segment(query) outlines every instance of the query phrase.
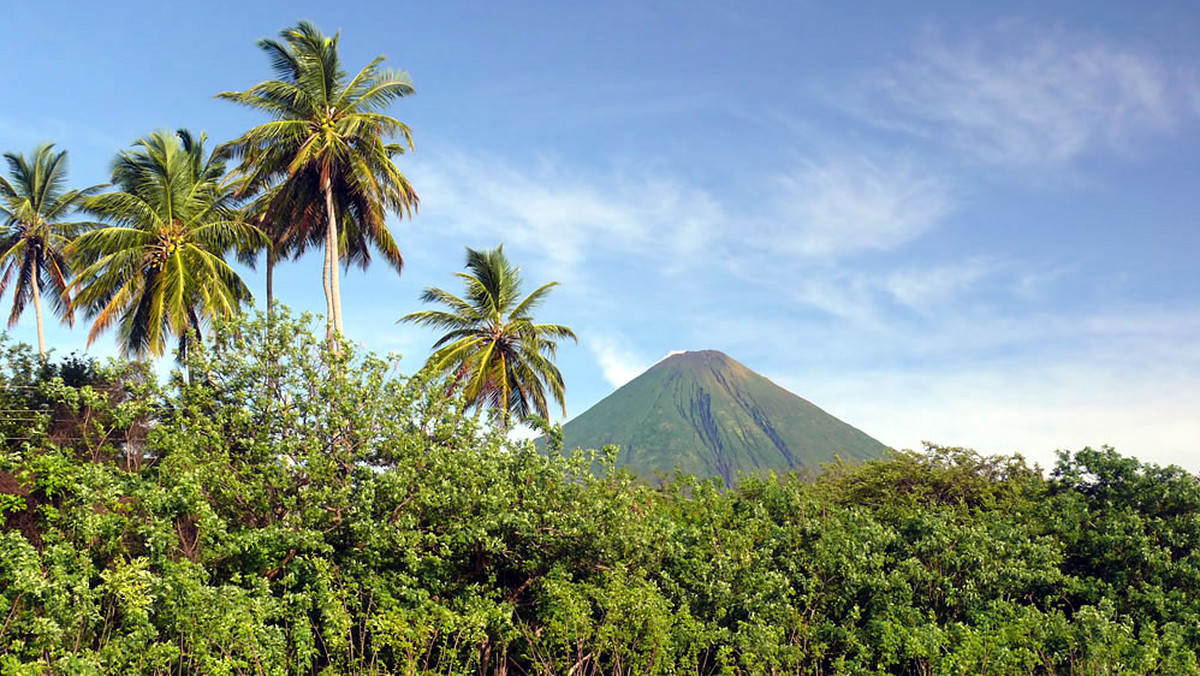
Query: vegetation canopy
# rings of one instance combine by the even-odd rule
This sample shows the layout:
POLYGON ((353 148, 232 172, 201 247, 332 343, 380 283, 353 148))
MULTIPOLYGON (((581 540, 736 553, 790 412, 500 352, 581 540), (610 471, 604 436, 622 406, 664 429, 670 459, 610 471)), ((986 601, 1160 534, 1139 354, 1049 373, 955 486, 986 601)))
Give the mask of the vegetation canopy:
POLYGON ((41 365, 28 349, 6 346, 0 365, 0 423, 0 674, 67 674, 457 674, 1200 674, 1200 481, 1178 468, 1144 464, 1106 448, 1063 455, 1048 476, 1019 459, 935 447, 854 465, 835 465, 816 478, 747 479, 732 489, 684 477, 655 489, 612 467, 612 452, 545 456, 462 413, 463 403, 444 400, 445 381, 403 377, 392 360, 328 346, 285 312, 268 327, 263 320, 223 326, 188 357, 196 376, 160 386, 136 363, 41 365))

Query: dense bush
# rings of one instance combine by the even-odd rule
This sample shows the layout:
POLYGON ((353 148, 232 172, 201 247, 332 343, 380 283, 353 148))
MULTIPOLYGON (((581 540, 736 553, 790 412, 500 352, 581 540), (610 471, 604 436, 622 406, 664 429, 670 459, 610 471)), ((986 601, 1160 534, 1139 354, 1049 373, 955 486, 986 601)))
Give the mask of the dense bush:
POLYGON ((446 385, 400 376, 393 363, 343 346, 331 352, 299 322, 282 318, 269 333, 261 322, 233 326, 190 356, 187 370, 164 387, 136 363, 98 367, 77 359, 48 369, 20 348, 9 348, 0 384, 4 457, 0 461, 0 674, 1184 674, 1200 672, 1200 486, 1193 475, 1124 458, 1109 448, 1063 455, 1047 476, 1018 459, 933 447, 855 466, 835 465, 815 478, 745 479, 735 491, 685 476, 655 489, 612 467, 605 453, 545 458, 443 400, 446 385))

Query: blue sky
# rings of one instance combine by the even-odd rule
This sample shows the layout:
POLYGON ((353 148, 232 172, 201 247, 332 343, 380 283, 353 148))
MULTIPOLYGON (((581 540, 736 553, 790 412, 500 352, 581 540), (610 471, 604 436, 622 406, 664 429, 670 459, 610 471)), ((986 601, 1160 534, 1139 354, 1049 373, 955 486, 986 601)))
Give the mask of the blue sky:
MULTIPOLYGON (((382 267, 346 275, 343 288, 347 334, 372 350, 402 352, 411 371, 426 357, 433 335, 393 321, 418 307, 424 286, 454 287, 464 248, 504 244, 530 284, 562 282, 540 316, 573 326, 581 340, 560 350, 570 418, 673 350, 717 348, 894 447, 917 447, 924 440, 1051 461, 1054 451, 1107 443, 1146 460, 1200 469, 1200 228, 1200 10, 1192 2, 1124 3, 509 2, 389 3, 223 2, 14 4, 0 21, 0 59, 7 65, 0 149, 28 151, 48 139, 69 150, 75 184, 104 183, 113 153, 154 129, 188 127, 225 141, 262 119, 212 96, 269 78, 268 63, 253 43, 305 17, 342 36, 342 60, 354 70, 379 53, 411 75, 418 92, 391 111, 412 127, 418 151, 399 163, 422 196, 419 216, 392 225, 408 262, 400 278, 382 267)), ((280 268, 277 295, 295 309, 324 311, 318 255, 280 268)), ((83 348, 87 329, 51 326, 47 339, 62 353, 83 348)), ((10 335, 34 343, 32 315, 10 335)), ((114 352, 108 335, 91 347, 98 356, 114 352)), ((247 272, 260 297, 262 276, 247 272)))

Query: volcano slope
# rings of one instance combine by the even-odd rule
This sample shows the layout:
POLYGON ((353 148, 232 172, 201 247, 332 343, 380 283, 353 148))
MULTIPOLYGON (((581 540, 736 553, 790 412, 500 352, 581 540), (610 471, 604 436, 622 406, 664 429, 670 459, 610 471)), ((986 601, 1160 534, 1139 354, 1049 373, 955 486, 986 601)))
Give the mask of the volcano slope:
POLYGON ((849 462, 882 456, 885 445, 760 375, 720 351, 706 350, 672 354, 563 426, 564 449, 597 449, 613 443, 621 448, 616 463, 648 479, 660 472, 680 471, 706 478, 720 476, 730 486, 740 473, 782 472, 817 466, 836 457, 849 462))

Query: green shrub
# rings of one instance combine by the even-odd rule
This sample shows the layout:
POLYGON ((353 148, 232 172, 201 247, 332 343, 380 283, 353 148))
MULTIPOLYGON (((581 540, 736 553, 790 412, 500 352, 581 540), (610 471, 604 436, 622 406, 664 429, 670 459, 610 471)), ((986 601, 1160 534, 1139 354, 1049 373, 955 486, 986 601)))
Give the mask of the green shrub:
POLYGON ((654 489, 612 466, 613 453, 543 456, 445 398, 446 383, 404 377, 393 360, 362 353, 347 343, 333 349, 284 312, 268 327, 263 320, 234 323, 188 354, 186 369, 162 387, 138 364, 41 369, 21 348, 10 348, 0 381, 7 406, 36 411, 27 420, 4 423, 0 494, 0 674, 196 674, 1184 674, 1200 672, 1200 484, 1187 472, 1140 463, 1106 448, 1064 455, 1048 476, 1017 457, 991 457, 933 446, 854 466, 837 464, 815 478, 749 479, 734 490, 684 477, 654 489))

